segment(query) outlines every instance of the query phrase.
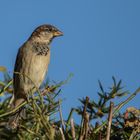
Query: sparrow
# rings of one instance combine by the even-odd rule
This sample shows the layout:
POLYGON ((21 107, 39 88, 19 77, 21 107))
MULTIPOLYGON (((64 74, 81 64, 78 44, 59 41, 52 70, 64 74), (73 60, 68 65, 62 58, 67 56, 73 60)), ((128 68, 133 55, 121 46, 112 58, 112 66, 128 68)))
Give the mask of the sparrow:
MULTIPOLYGON (((46 75, 48 70, 48 66, 50 61, 50 44, 55 37, 62 36, 63 34, 61 31, 54 26, 53 25, 45 24, 46 25, 42 25, 36 28, 28 39, 19 49, 17 55, 14 69, 13 80, 14 98, 12 108, 13 109, 15 108, 27 100, 29 92, 36 86, 38 88, 39 88, 43 81, 46 75)), ((18 111, 9 121, 9 124, 12 129, 13 129, 17 128, 19 119, 18 111)))

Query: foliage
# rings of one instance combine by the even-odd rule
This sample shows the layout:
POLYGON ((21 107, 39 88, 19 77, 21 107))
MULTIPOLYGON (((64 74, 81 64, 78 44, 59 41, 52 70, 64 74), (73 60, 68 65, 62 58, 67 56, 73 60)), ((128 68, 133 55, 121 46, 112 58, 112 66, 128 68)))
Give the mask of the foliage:
POLYGON ((113 76, 113 84, 107 92, 103 87, 102 83, 99 80, 99 86, 100 90, 97 94, 99 99, 96 101, 88 97, 81 99, 79 99, 81 104, 80 106, 72 109, 68 115, 68 119, 64 121, 61 109, 61 105, 63 101, 59 98, 59 94, 61 94, 61 90, 62 86, 68 82, 69 78, 66 80, 61 82, 49 84, 49 83, 44 84, 41 89, 37 89, 37 93, 30 93, 27 101, 26 101, 14 110, 10 110, 10 105, 12 101, 12 92, 13 94, 12 80, 4 67, 0 67, 0 71, 4 72, 4 80, 0 80, 0 94, 1 98, 0 103, 0 139, 3 140, 65 140, 108 140, 108 135, 111 140, 140 140, 140 111, 134 107, 130 107, 122 114, 121 108, 134 98, 140 91, 139 87, 135 92, 131 94, 123 90, 122 81, 117 82, 113 76), (11 130, 8 126, 8 119, 21 109, 25 112, 21 115, 20 122, 16 130, 11 130), (74 112, 78 114, 76 115, 81 118, 81 123, 77 125, 75 121, 74 123, 73 114, 74 112), (60 118, 55 118, 56 114, 60 114, 60 118), (123 102, 122 100, 124 96, 128 96, 123 102), (117 99, 120 103, 115 104, 117 99))

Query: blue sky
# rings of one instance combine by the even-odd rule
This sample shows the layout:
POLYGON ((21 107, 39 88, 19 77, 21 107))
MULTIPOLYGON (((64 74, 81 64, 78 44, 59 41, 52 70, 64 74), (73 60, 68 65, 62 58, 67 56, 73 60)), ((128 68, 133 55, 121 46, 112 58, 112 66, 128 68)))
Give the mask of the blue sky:
MULTIPOLYGON (((56 38, 51 45, 52 46, 51 59, 48 76, 51 80, 60 81, 66 79, 71 72, 75 75, 68 84, 63 87, 62 93, 61 97, 65 99, 62 107, 64 114, 69 112, 70 108, 79 105, 78 99, 86 96, 90 96, 90 98, 97 100, 98 80, 102 81, 104 86, 108 88, 112 82, 111 77, 114 76, 118 79, 122 79, 126 89, 130 90, 132 93, 140 84, 140 27, 140 1, 136 0, 116 0, 69 0, 71 1, 61 0, 57 1, 51 0, 27 0, 21 1, 17 0, 11 1, 5 0, 0 2, 0 39, 1 43, 0 48, 0 65, 5 66, 12 75, 16 54, 18 49, 27 39, 36 27, 42 24, 49 23, 56 26, 64 32, 64 37, 56 38)), ((139 96, 128 105, 132 105, 139 107, 139 96)))

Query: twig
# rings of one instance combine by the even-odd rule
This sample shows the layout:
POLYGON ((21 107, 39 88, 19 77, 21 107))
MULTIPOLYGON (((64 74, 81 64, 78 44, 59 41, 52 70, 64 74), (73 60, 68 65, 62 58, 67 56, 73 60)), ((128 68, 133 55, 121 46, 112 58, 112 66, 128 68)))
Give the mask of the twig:
POLYGON ((69 114, 68 118, 66 122, 66 132, 68 132, 68 127, 70 124, 71 119, 72 115, 75 110, 76 109, 72 108, 69 114))
POLYGON ((65 140, 64 134, 62 128, 59 128, 62 138, 62 140, 65 140))
POLYGON ((89 101, 89 97, 86 97, 86 101, 84 107, 81 121, 81 127, 80 131, 79 140, 83 140, 83 139, 85 136, 85 126, 86 122, 85 124, 86 118, 86 112, 89 101))
POLYGON ((9 82, 9 83, 3 87, 1 91, 0 92, 1 95, 13 82, 13 80, 12 80, 10 81, 9 82))
POLYGON ((72 118, 70 122, 71 123, 71 127, 72 139, 75 140, 76 140, 75 132, 74 121, 72 118))
POLYGON ((31 135, 35 135, 35 136, 40 138, 43 137, 39 134, 35 133, 31 130, 22 125, 20 125, 21 128, 25 130, 31 135))
MULTIPOLYGON (((3 114, 0 114, 0 118, 4 117, 16 112, 16 111, 22 107, 27 104, 27 101, 24 101, 24 102, 12 110, 3 114)), ((36 100, 40 97, 35 97, 34 100, 36 100)), ((33 100, 29 100, 28 103, 29 103, 33 100)))
POLYGON ((59 110, 60 118, 62 125, 62 129, 64 132, 65 125, 63 119, 63 117, 61 108, 60 99, 59 102, 59 110))
POLYGON ((84 132, 85 130, 84 140, 86 140, 88 135, 89 127, 89 115, 86 111, 85 115, 84 124, 84 132))
POLYGON ((26 104, 27 104, 27 101, 24 102, 14 109, 13 110, 0 115, 0 118, 4 117, 16 112, 17 110, 26 104))
MULTIPOLYGON (((113 116, 115 116, 121 108, 135 97, 140 91, 140 86, 134 93, 129 96, 126 100, 122 102, 117 106, 113 112, 113 116)), ((103 127, 107 124, 107 121, 105 121, 102 123, 103 124, 99 126, 94 132, 95 134, 103 127)))
POLYGON ((108 124, 107 131, 106 140, 110 140, 110 136, 111 128, 112 121, 113 111, 114 103, 112 102, 110 102, 110 106, 108 118, 108 124))
MULTIPOLYGON (((31 98, 28 102, 26 101, 25 101, 21 104, 12 110, 3 114, 0 114, 0 118, 5 117, 13 113, 14 113, 19 109, 28 103, 32 102, 32 100, 31 98)), ((33 98, 35 99, 33 100, 36 100, 40 98, 37 96, 33 98)), ((41 95, 42 95, 42 94, 41 93, 41 95)))

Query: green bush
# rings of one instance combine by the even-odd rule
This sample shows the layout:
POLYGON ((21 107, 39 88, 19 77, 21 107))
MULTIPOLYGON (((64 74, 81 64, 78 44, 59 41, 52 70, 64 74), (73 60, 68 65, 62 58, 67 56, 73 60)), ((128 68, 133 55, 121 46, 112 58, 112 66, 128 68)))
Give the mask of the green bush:
POLYGON ((0 140, 62 140, 110 140, 140 140, 140 111, 134 107, 130 107, 122 114, 121 108, 134 98, 140 91, 139 87, 135 92, 131 94, 127 91, 123 91, 121 79, 118 83, 113 76, 113 84, 109 90, 105 91, 100 81, 99 82, 99 92, 97 93, 99 101, 94 100, 87 97, 80 100, 81 105, 78 107, 72 108, 68 115, 67 113, 68 119, 64 121, 61 109, 62 100, 57 97, 61 92, 62 85, 66 84, 68 82, 69 78, 67 80, 53 84, 47 82, 43 85, 41 89, 37 89, 36 88, 37 92, 29 94, 28 100, 13 110, 10 109, 10 105, 12 101, 12 92, 13 94, 12 80, 6 71, 5 67, 0 67, 0 71, 4 72, 4 80, 0 80, 0 94, 1 98, 0 105, 0 140), (22 114, 18 128, 14 130, 9 129, 8 124, 8 119, 20 110, 20 109, 24 109, 24 114, 22 114), (77 124, 73 119, 73 115, 74 111, 81 120, 81 124, 77 124), (57 112, 60 116, 60 118, 55 118, 57 112), (128 96, 123 102, 122 100, 124 96, 128 96), (116 100, 121 103, 116 104, 116 100))

